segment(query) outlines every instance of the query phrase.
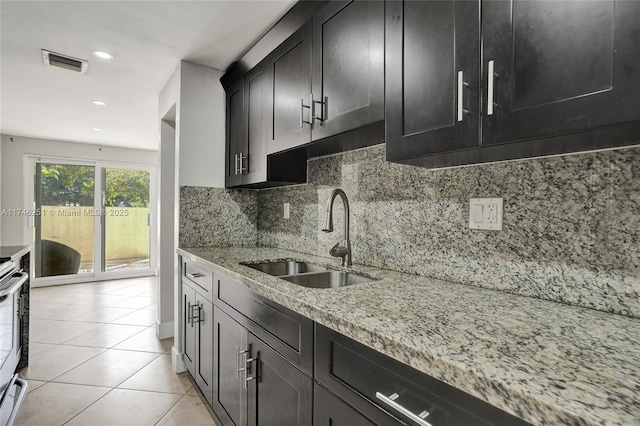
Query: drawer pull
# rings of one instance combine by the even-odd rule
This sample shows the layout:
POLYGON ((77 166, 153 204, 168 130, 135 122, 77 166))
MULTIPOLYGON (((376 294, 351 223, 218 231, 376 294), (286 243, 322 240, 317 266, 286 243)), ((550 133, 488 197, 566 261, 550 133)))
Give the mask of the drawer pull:
POLYGON ((186 276, 191 279, 194 280, 195 280, 198 278, 204 277, 205 275, 205 274, 197 272, 192 274, 190 273, 186 273, 186 276))
POLYGON ((494 101, 495 79, 498 78, 498 74, 495 73, 495 61, 491 59, 488 63, 487 79, 488 81, 487 86, 487 116, 490 116, 494 114, 494 109, 497 105, 494 101))
MULTIPOLYGON (((311 125, 313 117, 312 116, 311 105, 305 105, 304 102, 304 98, 301 98, 299 127, 302 128, 304 124, 308 124, 311 125), (310 121, 304 120, 304 111, 305 109, 309 109, 310 121)), ((313 101, 313 99, 310 100, 313 101)))
POLYGON ((202 322, 201 310, 202 310, 201 306, 198 300, 198 304, 190 305, 191 328, 196 323, 202 322))
POLYGON ((387 397, 383 394, 379 392, 376 392, 376 397, 392 408, 406 416, 418 424, 422 426, 432 426, 430 423, 424 420, 430 413, 426 410, 422 411, 421 413, 417 415, 401 405, 394 401, 399 398, 399 394, 395 393, 387 397))
POLYGON ((459 71, 457 75, 458 80, 457 91, 458 98, 457 99, 457 122, 463 122, 464 114, 468 114, 470 112, 464 108, 464 89, 470 85, 464 81, 463 71, 459 71))

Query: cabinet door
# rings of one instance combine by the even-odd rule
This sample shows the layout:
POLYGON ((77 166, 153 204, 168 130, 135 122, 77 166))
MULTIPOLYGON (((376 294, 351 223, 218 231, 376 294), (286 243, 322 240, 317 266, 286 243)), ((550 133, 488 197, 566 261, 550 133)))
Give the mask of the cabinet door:
POLYGON ((197 356, 195 380, 201 390, 209 403, 212 404, 213 366, 213 307, 212 303, 203 298, 201 295, 197 295, 198 315, 197 319, 198 323, 197 344, 196 346, 197 356))
POLYGON ((245 119, 244 80, 242 77, 228 89, 226 93, 226 148, 225 183, 226 187, 232 187, 242 184, 242 175, 240 171, 240 155, 245 152, 245 143, 244 128, 245 119))
POLYGON ((267 61, 269 68, 269 91, 267 152, 270 154, 308 143, 311 139, 311 111, 309 107, 311 90, 311 23, 307 23, 270 54, 267 61))
POLYGON ((245 127, 246 149, 241 153, 240 166, 240 170, 243 175, 243 184, 249 184, 267 181, 267 161, 266 142, 267 136, 266 115, 267 97, 268 93, 267 88, 268 79, 265 65, 258 65, 245 76, 245 100, 246 114, 245 127))
POLYGON ((195 375, 195 371, 197 338, 197 329, 192 319, 192 314, 196 304, 196 295, 195 290, 183 282, 182 288, 183 296, 183 307, 184 345, 183 359, 188 370, 193 375, 195 375))
POLYGON ((482 12, 484 90, 483 145, 488 145, 576 132, 640 119, 640 33, 637 28, 640 17, 640 1, 483 1, 482 12))
POLYGON ((339 425, 350 426, 378 426, 341 400, 331 394, 319 385, 314 384, 314 404, 313 408, 314 426, 335 426, 339 425))
POLYGON ((249 425, 259 425, 270 426, 274 425, 301 426, 312 426, 312 379, 304 374, 262 341, 249 333, 249 340, 253 362, 248 363, 248 401, 249 425))
POLYGON ((402 159, 479 146, 480 2, 476 0, 466 1, 443 0, 439 1, 391 1, 387 3, 386 16, 386 139, 387 159, 392 160, 402 159))
POLYGON ((316 140, 358 128, 384 119, 384 1, 359 1, 346 1, 332 2, 318 13, 313 20, 313 76, 314 116, 319 118, 313 120, 312 139, 316 140))
POLYGON ((215 383, 213 391, 214 402, 213 403, 214 409, 225 425, 233 425, 237 426, 246 425, 246 392, 242 381, 243 375, 240 370, 242 357, 240 352, 247 348, 247 330, 221 310, 214 306, 214 322, 215 326, 214 337, 214 371, 215 383))

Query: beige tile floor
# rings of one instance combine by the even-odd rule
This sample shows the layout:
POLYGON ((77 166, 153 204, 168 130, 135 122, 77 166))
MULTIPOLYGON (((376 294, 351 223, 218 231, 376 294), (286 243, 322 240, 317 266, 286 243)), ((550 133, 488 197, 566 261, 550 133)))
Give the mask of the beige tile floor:
POLYGON ((157 280, 153 277, 36 288, 31 291, 30 365, 20 372, 29 382, 29 390, 15 423, 16 426, 59 426, 63 425, 112 426, 213 426, 217 425, 186 374, 175 374, 172 369, 170 351, 174 339, 158 340, 155 334, 156 300, 155 292, 157 280))

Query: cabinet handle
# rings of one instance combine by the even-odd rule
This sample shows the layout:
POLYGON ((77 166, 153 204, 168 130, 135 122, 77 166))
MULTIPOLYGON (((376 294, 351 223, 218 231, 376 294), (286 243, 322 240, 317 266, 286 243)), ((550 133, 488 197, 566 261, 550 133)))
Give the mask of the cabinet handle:
POLYGON ((236 351, 236 358, 235 356, 236 365, 235 370, 236 368, 236 379, 239 379, 240 372, 241 370, 239 367, 239 359, 241 355, 241 353, 238 346, 235 347, 236 351))
POLYGON ((200 306, 196 304, 192 305, 190 305, 191 326, 192 327, 193 327, 195 322, 201 322, 200 321, 200 306), (198 320, 196 321, 196 314, 193 312, 197 310, 198 314, 197 316, 198 320))
POLYGON ((319 101, 313 100, 313 94, 311 94, 311 98, 313 106, 312 111, 312 118, 321 122, 322 122, 326 120, 325 115, 325 109, 328 101, 328 97, 324 97, 324 99, 319 101), (316 104, 319 104, 320 110, 320 116, 315 115, 316 108, 316 104))
POLYGON ((494 107, 498 105, 494 103, 495 78, 499 76, 494 72, 495 67, 494 60, 490 60, 488 63, 488 70, 487 75, 488 83, 487 106, 487 115, 489 116, 494 114, 494 107))
POLYGON ((206 274, 200 273, 196 273, 190 274, 192 273, 186 273, 186 276, 192 280, 196 280, 198 278, 204 277, 205 275, 206 274))
POLYGON ((241 378, 239 376, 240 372, 243 372, 243 382, 246 378, 246 359, 247 353, 251 352, 250 351, 250 347, 249 349, 240 351, 238 346, 236 346, 237 355, 236 358, 236 377, 237 379, 241 378), (244 364, 242 364, 245 366, 240 368, 238 364, 239 362, 238 360, 241 356, 245 358, 244 364))
POLYGON ((311 108, 311 106, 307 105, 304 104, 304 100, 302 97, 301 99, 300 116, 300 120, 299 127, 302 128, 305 123, 310 125, 313 123, 310 121, 306 121, 303 116, 305 108, 310 109, 310 116, 312 115, 311 108))
POLYGON ((464 81, 463 71, 459 71, 457 75, 457 121, 462 123, 464 114, 470 112, 466 109, 464 109, 464 88, 470 85, 464 81))
POLYGON ((243 153, 240 153, 239 156, 239 174, 244 174, 244 173, 246 170, 246 168, 244 164, 244 160, 247 159, 247 155, 246 157, 243 153))
POLYGON ((191 322, 191 303, 189 302, 187 302, 187 322, 188 324, 191 323, 191 327, 193 327, 193 324, 191 322))
MULTIPOLYGON (((245 358, 245 362, 244 375, 243 385, 244 389, 248 389, 248 382, 249 382, 257 378, 257 370, 255 375, 253 376, 248 376, 248 371, 250 368, 251 364, 255 361, 259 361, 259 359, 257 358, 247 358, 248 354, 244 354, 245 358)), ((257 369, 257 365, 259 364, 256 364, 256 371, 257 369)))
POLYGON ((234 175, 238 175, 238 156, 237 152, 234 156, 234 165, 235 169, 234 171, 234 175))
POLYGON ((376 392, 376 397, 392 408, 406 416, 415 422, 422 426, 432 426, 431 423, 424 420, 429 414, 429 413, 426 409, 419 414, 415 414, 406 408, 394 401, 399 398, 399 393, 394 393, 388 397, 380 392, 376 392))

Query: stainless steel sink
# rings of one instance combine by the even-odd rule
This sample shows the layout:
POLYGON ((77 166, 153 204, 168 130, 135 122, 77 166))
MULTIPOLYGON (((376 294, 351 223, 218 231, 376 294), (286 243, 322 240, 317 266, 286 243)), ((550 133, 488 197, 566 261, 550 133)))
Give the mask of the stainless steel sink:
POLYGON ((328 270, 328 268, 318 265, 306 262, 290 261, 280 261, 278 262, 268 262, 252 264, 243 263, 243 265, 274 276, 280 276, 291 275, 314 272, 323 272, 328 270))
POLYGON ((312 288, 339 288, 350 285, 375 281, 375 279, 348 272, 340 271, 324 271, 326 272, 308 273, 296 275, 282 276, 280 278, 301 286, 312 288))

